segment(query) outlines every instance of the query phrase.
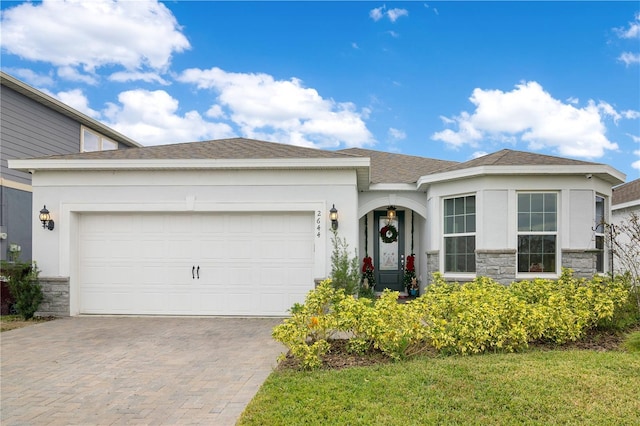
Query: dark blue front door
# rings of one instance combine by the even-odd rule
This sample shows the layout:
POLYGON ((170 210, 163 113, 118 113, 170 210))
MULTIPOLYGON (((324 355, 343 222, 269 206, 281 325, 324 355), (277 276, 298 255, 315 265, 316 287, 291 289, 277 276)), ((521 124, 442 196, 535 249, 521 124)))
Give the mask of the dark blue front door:
POLYGON ((404 211, 397 211, 397 217, 392 220, 388 219, 386 212, 378 211, 374 211, 374 230, 377 237, 374 247, 375 265, 376 291, 381 291, 388 288, 394 291, 404 291, 403 278, 404 254, 404 211), (380 233, 384 231, 384 236, 380 233))

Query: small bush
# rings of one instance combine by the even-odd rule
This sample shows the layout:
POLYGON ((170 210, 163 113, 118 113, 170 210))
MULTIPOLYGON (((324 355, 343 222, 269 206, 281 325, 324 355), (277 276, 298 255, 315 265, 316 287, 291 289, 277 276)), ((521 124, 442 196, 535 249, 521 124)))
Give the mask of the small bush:
POLYGON ((333 236, 331 240, 333 245, 333 249, 331 259, 332 264, 331 277, 331 282, 334 288, 339 289, 343 289, 348 294, 356 294, 358 291, 360 280, 359 264, 357 254, 354 250, 354 257, 349 257, 348 244, 345 238, 339 238, 336 230, 332 230, 333 236))
POLYGON ((6 272, 9 278, 7 283, 10 292, 15 302, 14 307, 17 313, 27 320, 32 318, 39 307, 43 299, 43 295, 41 287, 39 283, 39 270, 35 265, 23 264, 21 263, 5 270, 3 264, 3 274, 6 272))

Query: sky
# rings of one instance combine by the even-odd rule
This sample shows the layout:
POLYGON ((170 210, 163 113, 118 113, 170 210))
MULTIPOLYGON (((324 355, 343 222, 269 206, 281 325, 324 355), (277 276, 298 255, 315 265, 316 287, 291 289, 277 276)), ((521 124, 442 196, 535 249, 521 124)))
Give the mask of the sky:
POLYGON ((441 2, 175 1, 58 0, 37 2, 1 1, 1 69, 146 146, 237 137, 243 137, 331 150, 355 147, 462 162, 506 148, 609 164, 627 175, 627 181, 640 177, 640 4, 636 1, 608 2, 441 2))

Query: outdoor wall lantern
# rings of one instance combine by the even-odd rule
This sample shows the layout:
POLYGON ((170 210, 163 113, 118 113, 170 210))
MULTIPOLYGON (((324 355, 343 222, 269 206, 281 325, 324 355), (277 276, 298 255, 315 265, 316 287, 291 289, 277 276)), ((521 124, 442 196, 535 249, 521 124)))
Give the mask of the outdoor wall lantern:
POLYGON ((335 207, 335 203, 330 210, 330 212, 329 217, 331 221, 331 226, 333 230, 337 230, 338 228, 338 211, 335 207))
POLYGON ((387 218, 388 220, 392 220, 396 218, 396 208, 393 206, 389 206, 387 209, 387 218))
POLYGON ((54 228, 54 222, 51 218, 49 210, 47 209, 45 204, 45 206, 40 210, 39 215, 39 219, 42 223, 44 229, 53 230, 54 228))

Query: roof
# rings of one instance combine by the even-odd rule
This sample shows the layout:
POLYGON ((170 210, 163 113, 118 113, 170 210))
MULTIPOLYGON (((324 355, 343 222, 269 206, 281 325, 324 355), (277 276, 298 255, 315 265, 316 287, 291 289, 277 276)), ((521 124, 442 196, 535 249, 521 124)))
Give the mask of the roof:
POLYGON ((0 71, 0 84, 13 90, 43 105, 80 123, 85 126, 94 130, 111 139, 132 147, 138 147, 142 146, 141 144, 107 126, 48 95, 32 87, 10 75, 0 71))
POLYGON ((429 158, 384 152, 358 148, 349 148, 337 152, 371 158, 371 184, 384 183, 416 183, 421 176, 433 173, 443 169, 449 167, 459 164, 458 162, 433 159, 429 158))
POLYGON ((288 159, 353 158, 359 157, 345 153, 336 152, 244 138, 230 138, 225 139, 185 143, 134 148, 123 150, 101 151, 50 156, 49 159, 62 159, 125 160, 207 159, 224 159, 233 160, 256 159, 288 159))
POLYGON ((612 201, 612 205, 618 205, 630 203, 633 204, 640 204, 640 179, 636 179, 636 180, 617 186, 613 188, 612 201))
POLYGON ((507 149, 504 149, 497 152, 479 157, 472 160, 454 165, 444 169, 439 170, 436 172, 446 172, 484 166, 525 166, 548 165, 562 166, 577 165, 592 165, 600 163, 595 163, 553 156, 507 149))

